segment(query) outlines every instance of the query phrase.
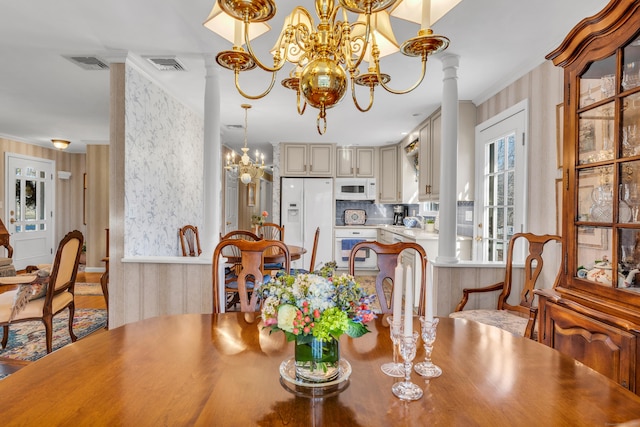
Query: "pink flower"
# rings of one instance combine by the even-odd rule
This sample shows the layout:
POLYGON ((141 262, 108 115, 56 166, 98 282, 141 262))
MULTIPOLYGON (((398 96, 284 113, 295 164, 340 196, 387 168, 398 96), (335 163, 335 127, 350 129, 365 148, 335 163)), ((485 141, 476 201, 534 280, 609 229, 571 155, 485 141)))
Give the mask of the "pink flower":
POLYGON ((266 218, 267 216, 268 218, 268 213, 267 211, 263 211, 261 215, 266 218))
POLYGON ((265 326, 269 326, 274 325, 278 323, 277 318, 275 318, 271 317, 273 318, 267 318, 264 320, 264 324, 265 326))

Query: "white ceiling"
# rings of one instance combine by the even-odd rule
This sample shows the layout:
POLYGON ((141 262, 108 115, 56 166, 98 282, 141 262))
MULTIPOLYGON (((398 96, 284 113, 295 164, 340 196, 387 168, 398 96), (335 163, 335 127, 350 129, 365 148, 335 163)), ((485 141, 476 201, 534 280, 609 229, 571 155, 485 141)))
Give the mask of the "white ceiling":
MULTIPOLYGON (((170 93, 202 116, 204 108, 204 56, 231 48, 228 42, 202 26, 215 0, 120 0, 98 1, 76 0, 5 1, 0 10, 0 137, 51 147, 50 138, 71 139, 70 152, 84 152, 87 144, 107 144, 109 139, 109 71, 85 71, 62 55, 97 56, 105 60, 125 53, 170 93), (186 72, 158 72, 141 57, 148 55, 175 55, 186 68, 186 72)), ((544 61, 544 56, 557 47, 571 28, 583 18, 595 14, 607 4, 606 0, 464 0, 433 26, 434 32, 448 37, 452 41, 446 53, 459 55, 458 83, 459 98, 479 103, 544 61)), ((436 54, 427 62, 427 76, 419 88, 407 95, 392 95, 378 88, 372 111, 360 114, 355 108, 348 93, 340 105, 327 111, 327 134, 321 137, 316 130, 316 110, 309 107, 303 117, 296 114, 295 93, 277 84, 271 94, 261 100, 247 101, 235 91, 232 72, 220 69, 222 142, 234 147, 242 146, 243 130, 227 126, 244 124, 244 112, 239 105, 248 102, 254 106, 249 112, 249 147, 271 151, 270 142, 335 142, 341 145, 380 145, 398 141, 439 106, 442 89, 442 65, 436 54)), ((390 87, 401 90, 412 84, 419 74, 419 60, 397 53, 383 59, 383 71, 391 75, 390 87)), ((285 2, 278 2, 282 6, 271 24, 272 31, 257 39, 255 47, 263 54, 273 45, 281 20, 293 9, 285 2)), ((266 73, 256 70, 240 77, 248 92, 257 93, 270 83, 266 73)), ((396 37, 400 43, 416 34, 418 25, 392 18, 396 37)), ((277 77, 278 82, 285 77, 286 70, 277 77)), ((359 92, 362 104, 367 92, 359 92)))

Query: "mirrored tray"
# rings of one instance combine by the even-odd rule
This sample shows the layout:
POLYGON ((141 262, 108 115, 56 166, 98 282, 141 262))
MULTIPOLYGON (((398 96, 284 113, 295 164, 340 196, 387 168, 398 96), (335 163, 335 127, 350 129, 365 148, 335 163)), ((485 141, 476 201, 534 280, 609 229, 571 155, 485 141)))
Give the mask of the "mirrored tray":
POLYGON ((339 366, 339 374, 336 379, 328 382, 320 383, 313 383, 296 380, 295 363, 294 357, 282 362, 279 369, 281 377, 280 381, 283 387, 288 391, 297 395, 307 397, 328 397, 339 393, 346 389, 349 384, 348 380, 352 371, 350 363, 344 359, 340 359, 339 366))

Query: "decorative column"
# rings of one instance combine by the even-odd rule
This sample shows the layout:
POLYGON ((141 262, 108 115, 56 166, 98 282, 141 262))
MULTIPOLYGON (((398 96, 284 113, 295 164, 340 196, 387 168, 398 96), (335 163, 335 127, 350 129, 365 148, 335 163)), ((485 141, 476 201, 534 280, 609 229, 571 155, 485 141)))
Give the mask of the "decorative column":
POLYGON ((203 164, 204 168, 203 174, 204 182, 203 188, 204 214, 202 224, 199 228, 200 240, 203 252, 201 256, 211 258, 215 247, 217 245, 221 228, 222 206, 221 207, 222 193, 221 142, 220 131, 220 109, 219 68, 216 63, 213 55, 204 55, 206 72, 205 81, 204 118, 204 146, 203 150, 204 160, 203 164))
POLYGON ((459 63, 459 57, 455 55, 447 55, 441 58, 444 74, 441 113, 441 136, 440 198, 439 209, 439 237, 437 262, 448 263, 455 263, 459 260, 456 255, 457 195, 457 151, 458 129, 458 103, 457 70, 459 63))

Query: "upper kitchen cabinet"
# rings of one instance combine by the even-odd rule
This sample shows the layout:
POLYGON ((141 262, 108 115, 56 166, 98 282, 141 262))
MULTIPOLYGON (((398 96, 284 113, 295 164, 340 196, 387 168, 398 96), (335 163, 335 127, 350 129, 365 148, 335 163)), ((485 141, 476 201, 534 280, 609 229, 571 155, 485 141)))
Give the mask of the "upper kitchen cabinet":
POLYGON ((564 69, 563 136, 563 189, 562 226, 564 265, 556 287, 539 291, 539 321, 540 341, 582 362, 634 392, 640 394, 640 217, 640 137, 636 131, 640 126, 640 1, 612 1, 599 13, 580 22, 568 35, 560 46, 546 57, 564 69))
MULTIPOLYGON (((420 201, 438 201, 440 188, 440 170, 442 137, 441 128, 441 112, 437 109, 424 123, 419 133, 419 142, 418 165, 419 169, 418 196, 420 201)), ((475 105, 470 101, 460 101, 458 105, 458 143, 456 200, 473 200, 474 182, 474 166, 476 111, 475 105)))
POLYGON ((439 201, 440 175, 440 165, 441 123, 441 117, 440 110, 439 110, 428 118, 424 125, 420 130, 419 137, 420 150, 418 155, 419 165, 419 201, 439 201))
POLYGON ((354 177, 373 178, 375 175, 375 165, 376 149, 373 147, 337 147, 336 151, 337 162, 336 177, 354 177))
POLYGON ((314 143, 310 144, 284 143, 281 146, 281 175, 285 177, 333 177, 335 170, 335 144, 314 143))
POLYGON ((395 144, 390 146, 380 147, 379 151, 380 165, 379 179, 377 180, 378 194, 378 203, 396 203, 401 201, 400 181, 398 155, 398 145, 395 144))

